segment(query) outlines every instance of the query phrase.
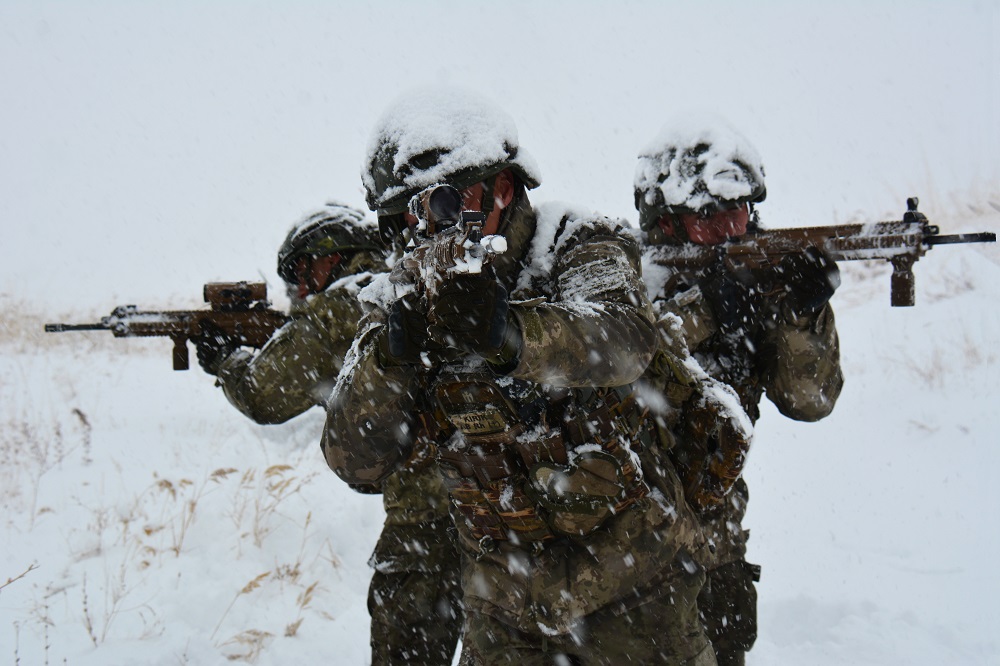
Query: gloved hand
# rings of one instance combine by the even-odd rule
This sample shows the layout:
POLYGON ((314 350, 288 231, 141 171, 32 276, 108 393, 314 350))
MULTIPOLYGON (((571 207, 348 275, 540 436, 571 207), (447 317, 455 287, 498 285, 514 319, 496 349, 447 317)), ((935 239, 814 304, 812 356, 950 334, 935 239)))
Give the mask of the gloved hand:
POLYGON ((812 317, 818 313, 829 300, 841 283, 840 271, 836 263, 817 248, 812 247, 801 253, 790 255, 783 259, 776 269, 777 277, 784 284, 787 294, 784 300, 786 309, 793 317, 799 319, 812 317))
POLYGON ((424 306, 416 294, 412 293, 397 300, 390 308, 386 335, 383 341, 381 352, 383 364, 408 365, 421 364, 421 353, 427 351, 428 341, 427 320, 424 306))
POLYGON ((429 318, 434 322, 430 329, 431 337, 442 344, 468 352, 478 354, 489 360, 494 360, 504 346, 510 324, 508 317, 509 307, 507 291, 491 273, 484 272, 479 274, 459 274, 443 284, 439 290, 429 318))
POLYGON ((235 339, 216 326, 206 322, 202 324, 200 336, 193 339, 196 349, 196 353, 199 364, 206 373, 214 376, 218 375, 221 365, 225 359, 238 349, 239 345, 235 339))
POLYGON ((766 313, 766 307, 761 293, 766 289, 760 282, 758 276, 746 269, 731 270, 722 268, 709 277, 700 287, 702 292, 721 330, 730 333, 741 331, 745 333, 759 322, 766 313))

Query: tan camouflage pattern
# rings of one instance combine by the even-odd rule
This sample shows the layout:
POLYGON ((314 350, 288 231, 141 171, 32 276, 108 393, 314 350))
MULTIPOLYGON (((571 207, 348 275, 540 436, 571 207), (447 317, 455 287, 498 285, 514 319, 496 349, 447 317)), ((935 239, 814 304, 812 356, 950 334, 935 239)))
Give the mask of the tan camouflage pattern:
POLYGON ((217 381, 232 405, 256 423, 265 424, 283 423, 314 406, 325 404, 347 351, 357 332, 357 322, 363 312, 356 293, 373 277, 372 271, 385 270, 381 253, 357 252, 342 270, 344 277, 336 281, 325 291, 303 299, 293 298, 289 322, 275 333, 264 348, 254 354, 242 349, 228 356, 220 365, 217 381))
MULTIPOLYGON (((650 306, 641 282, 638 249, 633 238, 611 223, 576 232, 554 259, 554 277, 547 282, 513 286, 519 264, 509 257, 526 256, 532 238, 519 239, 520 247, 511 243, 505 263, 496 267, 500 279, 511 284, 510 310, 521 324, 523 348, 517 366, 506 376, 558 387, 621 386, 639 378, 655 350, 656 336, 650 320, 650 306), (613 270, 613 280, 606 275, 613 270)), ((418 370, 410 366, 381 367, 378 355, 380 337, 384 335, 386 312, 378 308, 364 316, 331 405, 322 447, 332 470, 350 483, 378 483, 409 456, 415 431, 414 410, 419 392, 418 370)), ((516 205, 512 209, 518 218, 511 226, 535 225, 532 210, 516 205)))
POLYGON ((290 321, 275 333, 265 347, 255 354, 242 350, 227 357, 220 366, 218 381, 230 403, 248 417, 261 424, 282 423, 304 412, 311 407, 324 404, 333 388, 333 382, 340 370, 343 358, 353 339, 361 310, 356 295, 344 290, 332 289, 309 297, 292 309, 290 321))
POLYGON ((700 274, 696 271, 671 267, 668 248, 661 246, 645 251, 643 261, 648 274, 653 273, 664 279, 665 284, 647 284, 657 318, 673 313, 683 319, 687 346, 704 369, 712 376, 735 388, 748 415, 755 421, 759 418, 758 404, 764 392, 784 416, 802 421, 816 421, 828 415, 833 409, 843 384, 839 355, 839 342, 832 307, 828 304, 813 317, 798 322, 782 316, 765 324, 763 312, 760 321, 749 323, 751 345, 720 336, 718 326, 704 298, 696 293, 678 302, 678 292, 690 293, 686 288, 698 284, 700 274))
POLYGON ((523 335, 520 363, 510 375, 539 383, 570 387, 585 386, 621 386, 632 382, 642 374, 654 350, 650 343, 656 339, 649 325, 651 313, 641 276, 639 248, 630 236, 622 234, 612 235, 613 229, 585 229, 560 242, 563 250, 555 259, 553 273, 558 276, 555 285, 548 285, 549 292, 544 302, 523 301, 539 295, 539 287, 530 283, 512 293, 511 310, 519 321, 523 335))
MULTIPOLYGON (((665 582, 682 570, 681 561, 700 573, 694 554, 707 549, 667 459, 642 484, 644 493, 615 515, 602 515, 596 522, 574 521, 567 515, 561 525, 584 536, 547 538, 541 541, 478 539, 470 521, 456 518, 459 540, 465 555, 462 584, 467 615, 463 663, 509 663, 505 654, 520 654, 503 636, 515 637, 535 651, 556 640, 568 645, 591 618, 627 618, 631 612, 646 613, 651 633, 664 637, 663 621, 692 629, 657 649, 694 659, 708 644, 694 616, 693 599, 701 580, 684 601, 658 601, 665 582), (642 611, 636 610, 655 602, 667 607, 642 611)), ((453 359, 441 373, 461 387, 463 362, 477 381, 492 381, 502 395, 523 398, 513 413, 522 415, 539 395, 546 405, 575 404, 587 387, 616 386, 636 380, 648 362, 656 344, 649 306, 640 278, 637 246, 611 221, 583 226, 563 225, 566 234, 541 249, 551 254, 551 270, 528 276, 523 259, 538 239, 522 231, 536 227, 530 208, 518 206, 510 230, 511 250, 497 266, 499 278, 511 287, 511 308, 522 327, 523 347, 519 362, 509 374, 483 373, 483 361, 453 359), (518 393, 525 385, 539 388, 518 393)), ((431 359, 431 368, 379 364, 379 346, 386 327, 386 313, 378 308, 365 316, 328 408, 328 420, 322 444, 329 466, 348 483, 377 482, 405 463, 428 423, 449 424, 435 436, 441 450, 439 462, 449 458, 443 451, 468 452, 466 439, 488 442, 491 414, 450 420, 441 414, 435 391, 440 363, 431 359)), ((610 656, 625 654, 639 642, 623 629, 630 621, 621 619, 618 631, 588 646, 591 655, 609 654, 603 663, 623 663, 610 656)), ((529 484, 525 471, 516 465, 502 469, 496 503, 519 501, 515 489, 529 484)), ((518 443, 548 436, 550 426, 521 421, 505 425, 516 429, 518 443)), ((576 491, 615 492, 608 484, 596 483, 594 473, 609 474, 601 465, 589 465, 590 481, 576 484, 576 491)), ((594 441, 583 445, 564 438, 570 462, 581 452, 604 450, 594 441)), ((639 467, 639 433, 618 433, 639 467)), ((483 469, 479 487, 493 477, 483 469)), ((543 503, 532 511, 548 517, 543 503)), ((572 464, 559 470, 573 478, 572 464)), ((462 504, 466 497, 452 494, 455 503, 462 504)), ((526 513, 512 510, 510 520, 526 513)))
POLYGON ((449 511, 449 501, 438 470, 425 458, 416 467, 403 469, 387 478, 382 487, 386 521, 369 564, 374 568, 368 603, 371 618, 372 664, 448 665, 452 663, 462 624, 461 604, 460 557, 449 511))
POLYGON ((611 666, 626 664, 663 664, 675 666, 717 666, 714 652, 698 623, 695 600, 704 580, 703 572, 678 569, 660 583, 657 595, 649 594, 640 606, 623 605, 608 607, 578 621, 569 633, 547 635, 540 643, 535 632, 523 632, 488 615, 480 615, 470 609, 471 620, 464 639, 461 666, 549 666, 553 664, 577 664, 611 666))

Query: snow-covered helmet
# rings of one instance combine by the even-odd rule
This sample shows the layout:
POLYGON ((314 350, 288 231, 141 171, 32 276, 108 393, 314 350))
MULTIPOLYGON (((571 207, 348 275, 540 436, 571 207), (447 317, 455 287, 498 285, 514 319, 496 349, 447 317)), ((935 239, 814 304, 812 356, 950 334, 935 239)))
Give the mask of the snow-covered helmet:
POLYGON ((382 251, 375 223, 367 219, 362 211, 337 202, 329 202, 322 208, 306 215, 293 225, 279 250, 277 270, 280 277, 289 285, 295 285, 297 281, 295 270, 298 259, 306 255, 320 256, 361 251, 382 251))
POLYGON ((461 190, 510 168, 526 188, 535 188, 540 182, 540 176, 533 159, 520 147, 515 123, 508 115, 483 97, 461 89, 443 88, 423 88, 400 97, 385 111, 373 129, 362 170, 362 178, 369 208, 377 213, 384 238, 390 238, 401 229, 401 217, 413 195, 434 184, 446 183, 461 190))
POLYGON ((634 181, 635 206, 639 212, 640 227, 648 231, 667 213, 708 215, 746 203, 762 202, 766 196, 763 165, 757 151, 743 136, 723 122, 706 127, 703 120, 701 125, 692 126, 684 122, 668 125, 640 154, 634 181))

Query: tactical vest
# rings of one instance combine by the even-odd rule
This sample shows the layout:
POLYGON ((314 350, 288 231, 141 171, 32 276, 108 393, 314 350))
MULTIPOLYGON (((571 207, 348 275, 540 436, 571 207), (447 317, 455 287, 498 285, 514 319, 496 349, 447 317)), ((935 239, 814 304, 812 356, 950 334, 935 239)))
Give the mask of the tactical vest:
POLYGON ((432 423, 424 426, 449 439, 437 448, 436 456, 452 501, 482 552, 490 550, 496 542, 511 541, 538 546, 561 536, 585 536, 597 528, 608 516, 620 513, 649 492, 638 464, 639 434, 643 421, 628 389, 555 389, 492 374, 487 368, 476 371, 444 369, 433 382, 428 397, 432 423))

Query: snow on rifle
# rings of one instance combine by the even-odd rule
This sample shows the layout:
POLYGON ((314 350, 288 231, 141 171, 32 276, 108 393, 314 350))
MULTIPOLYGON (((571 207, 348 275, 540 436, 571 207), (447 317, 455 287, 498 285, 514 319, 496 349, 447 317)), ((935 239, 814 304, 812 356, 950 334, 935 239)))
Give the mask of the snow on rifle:
POLYGON ((915 281, 912 265, 935 245, 996 242, 996 234, 989 232, 941 235, 938 227, 931 224, 925 215, 917 210, 918 198, 907 199, 907 211, 901 220, 870 223, 751 231, 746 235, 718 246, 701 246, 685 248, 684 254, 673 261, 678 265, 697 267, 713 265, 720 258, 731 269, 742 267, 753 269, 776 265, 785 255, 799 253, 811 247, 818 248, 834 261, 887 259, 892 265, 891 286, 891 306, 913 306, 915 302, 915 281))
POLYGON ((286 323, 288 318, 284 313, 270 308, 265 282, 209 282, 203 289, 204 301, 210 305, 210 309, 179 311, 143 311, 132 305, 118 306, 98 323, 76 324, 45 324, 45 332, 108 330, 116 337, 169 337, 173 342, 173 370, 186 370, 190 368, 187 341, 211 332, 221 332, 242 345, 258 348, 263 347, 275 331, 286 323))
POLYGON ((463 210, 462 194, 450 185, 435 185, 424 190, 412 198, 409 205, 410 213, 417 219, 408 253, 402 260, 403 269, 429 303, 433 303, 440 286, 453 274, 479 274, 499 255, 507 251, 507 240, 501 235, 481 235, 486 216, 481 212, 463 210))

